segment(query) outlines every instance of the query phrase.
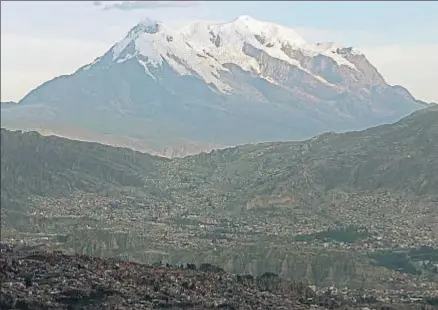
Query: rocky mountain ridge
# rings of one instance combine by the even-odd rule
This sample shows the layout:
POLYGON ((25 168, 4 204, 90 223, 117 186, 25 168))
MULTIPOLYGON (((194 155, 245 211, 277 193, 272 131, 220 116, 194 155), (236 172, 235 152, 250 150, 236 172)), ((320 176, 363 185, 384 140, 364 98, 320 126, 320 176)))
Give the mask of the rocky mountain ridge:
POLYGON ((354 130, 394 121, 425 106, 424 102, 416 100, 404 87, 388 85, 377 70, 359 50, 332 43, 308 43, 291 29, 273 23, 258 21, 246 15, 227 23, 196 22, 180 30, 173 30, 159 22, 148 20, 141 22, 130 30, 127 36, 91 63, 80 68, 74 74, 58 77, 33 90, 20 101, 16 109, 9 109, 2 117, 2 123, 9 128, 44 128, 72 138, 81 139, 80 130, 86 130, 96 137, 103 134, 111 135, 118 145, 125 145, 128 138, 142 141, 136 149, 158 153, 166 149, 185 148, 193 150, 209 150, 206 145, 225 146, 246 143, 302 139, 327 131, 339 131, 354 130))

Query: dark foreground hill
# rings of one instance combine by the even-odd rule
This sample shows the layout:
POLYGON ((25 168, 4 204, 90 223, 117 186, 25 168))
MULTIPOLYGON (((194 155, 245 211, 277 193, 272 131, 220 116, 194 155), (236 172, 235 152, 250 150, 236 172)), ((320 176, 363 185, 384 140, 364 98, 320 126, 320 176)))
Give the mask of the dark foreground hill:
POLYGON ((298 299, 317 297, 311 290, 303 286, 295 287, 296 293, 292 289, 287 293, 261 291, 253 279, 245 279, 221 272, 196 271, 189 264, 188 268, 169 268, 147 266, 119 260, 105 260, 83 256, 68 256, 57 253, 36 252, 32 254, 15 252, 13 247, 3 246, 2 253, 0 274, 2 286, 1 309, 284 309, 304 309, 308 308, 298 302, 298 299))
MULTIPOLYGON (((102 259, 79 255, 69 256, 58 252, 54 253, 18 250, 10 245, 2 244, 0 263, 1 294, 0 301, 1 309, 25 309, 29 310, 44 309, 364 309, 366 303, 354 303, 329 294, 319 296, 304 285, 283 280, 274 274, 268 274, 255 278, 248 276, 238 276, 226 273, 213 266, 205 264, 197 270, 195 265, 173 267, 149 266, 113 259, 102 259)), ((374 302, 373 309, 433 309, 426 305, 385 305, 374 302)))

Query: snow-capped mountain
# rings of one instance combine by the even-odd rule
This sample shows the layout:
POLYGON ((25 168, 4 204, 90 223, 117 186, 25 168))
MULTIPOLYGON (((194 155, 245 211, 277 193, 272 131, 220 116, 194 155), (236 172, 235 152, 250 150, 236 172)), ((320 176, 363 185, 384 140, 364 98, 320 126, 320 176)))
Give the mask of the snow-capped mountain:
MULTIPOLYGON (((368 63, 360 64, 364 57, 359 51, 353 48, 346 48, 331 42, 325 43, 308 43, 291 29, 271 23, 258 21, 248 16, 241 16, 230 23, 214 24, 207 21, 196 22, 178 31, 173 31, 161 23, 153 20, 145 20, 132 29, 125 38, 110 49, 112 57, 110 62, 104 62, 108 65, 115 63, 123 63, 135 57, 144 68, 145 72, 153 78, 157 78, 151 72, 150 67, 156 68, 162 66, 164 60, 178 75, 194 75, 221 92, 226 93, 238 90, 232 82, 224 80, 221 76, 231 71, 227 65, 236 65, 245 71, 274 83, 282 84, 278 76, 270 74, 265 62, 271 58, 283 63, 283 67, 290 66, 310 75, 335 90, 340 90, 339 83, 320 67, 326 67, 320 59, 342 68, 344 74, 348 73, 352 75, 352 84, 364 83, 363 79, 368 78, 367 83, 384 84, 384 80, 376 70, 368 63), (363 71, 364 67, 368 67, 370 75, 363 71)), ((101 61, 100 57, 89 66, 82 68, 85 70, 101 61)))
POLYGON ((126 36, 102 56, 77 70, 74 74, 56 78, 43 84, 24 97, 15 108, 2 115, 2 123, 11 127, 42 128, 66 132, 66 127, 79 139, 78 129, 99 135, 106 134, 118 144, 132 146, 125 141, 138 141, 137 149, 159 151, 165 147, 194 146, 196 150, 219 146, 262 141, 303 139, 322 132, 358 129, 396 120, 424 106, 423 102, 415 100, 407 90, 400 86, 390 86, 360 51, 333 43, 308 43, 293 30, 277 24, 256 20, 248 16, 241 16, 230 22, 218 24, 206 21, 196 22, 182 29, 174 30, 157 21, 145 20, 133 27, 126 36))

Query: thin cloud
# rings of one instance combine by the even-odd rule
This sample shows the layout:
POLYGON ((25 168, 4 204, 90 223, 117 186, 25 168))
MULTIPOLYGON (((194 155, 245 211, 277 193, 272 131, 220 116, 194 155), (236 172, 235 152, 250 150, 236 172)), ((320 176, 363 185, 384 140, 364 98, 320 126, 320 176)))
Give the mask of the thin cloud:
MULTIPOLYGON (((124 11, 136 10, 140 10, 157 9, 162 8, 185 7, 191 7, 197 5, 198 3, 194 1, 121 1, 123 2, 113 3, 104 6, 103 10, 109 10, 116 9, 124 11)), ((100 6, 103 3, 100 1, 95 1, 94 5, 100 6)))

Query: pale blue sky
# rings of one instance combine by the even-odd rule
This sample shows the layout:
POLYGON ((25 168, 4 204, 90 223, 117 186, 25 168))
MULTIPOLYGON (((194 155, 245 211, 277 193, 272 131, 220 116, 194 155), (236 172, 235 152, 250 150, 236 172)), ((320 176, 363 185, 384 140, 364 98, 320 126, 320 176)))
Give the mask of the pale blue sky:
POLYGON ((79 67, 104 53, 114 43, 122 38, 131 27, 144 17, 155 18, 176 27, 198 19, 225 21, 231 20, 240 15, 249 15, 258 19, 275 22, 293 28, 306 39, 312 41, 334 41, 360 48, 390 83, 404 85, 419 99, 438 102, 438 2, 431 1, 425 2, 416 1, 386 2, 381 1, 353 2, 340 1, 336 2, 323 1, 299 2, 250 1, 244 2, 199 2, 179 1, 177 5, 161 2, 153 2, 131 5, 129 10, 121 10, 120 7, 104 10, 118 2, 101 1, 98 6, 90 2, 17 2, 1 2, 1 74, 1 100, 18 100, 30 90, 45 81, 58 75, 70 73, 79 67))
POLYGON ((366 42, 392 44, 427 44, 433 40, 438 44, 438 2, 428 1, 423 2, 417 1, 402 1, 398 2, 372 1, 355 2, 339 1, 298 1, 294 2, 280 1, 263 2, 259 1, 249 2, 233 2, 217 2, 209 4, 216 12, 217 18, 229 19, 236 14, 246 14, 257 18, 269 20, 293 27, 304 28, 311 28, 331 30, 335 32, 345 33, 347 40, 360 44, 366 42), (227 10, 220 9, 226 6, 227 10), (367 36, 364 42, 363 35, 367 36), (353 35, 356 31, 358 36, 353 35))

